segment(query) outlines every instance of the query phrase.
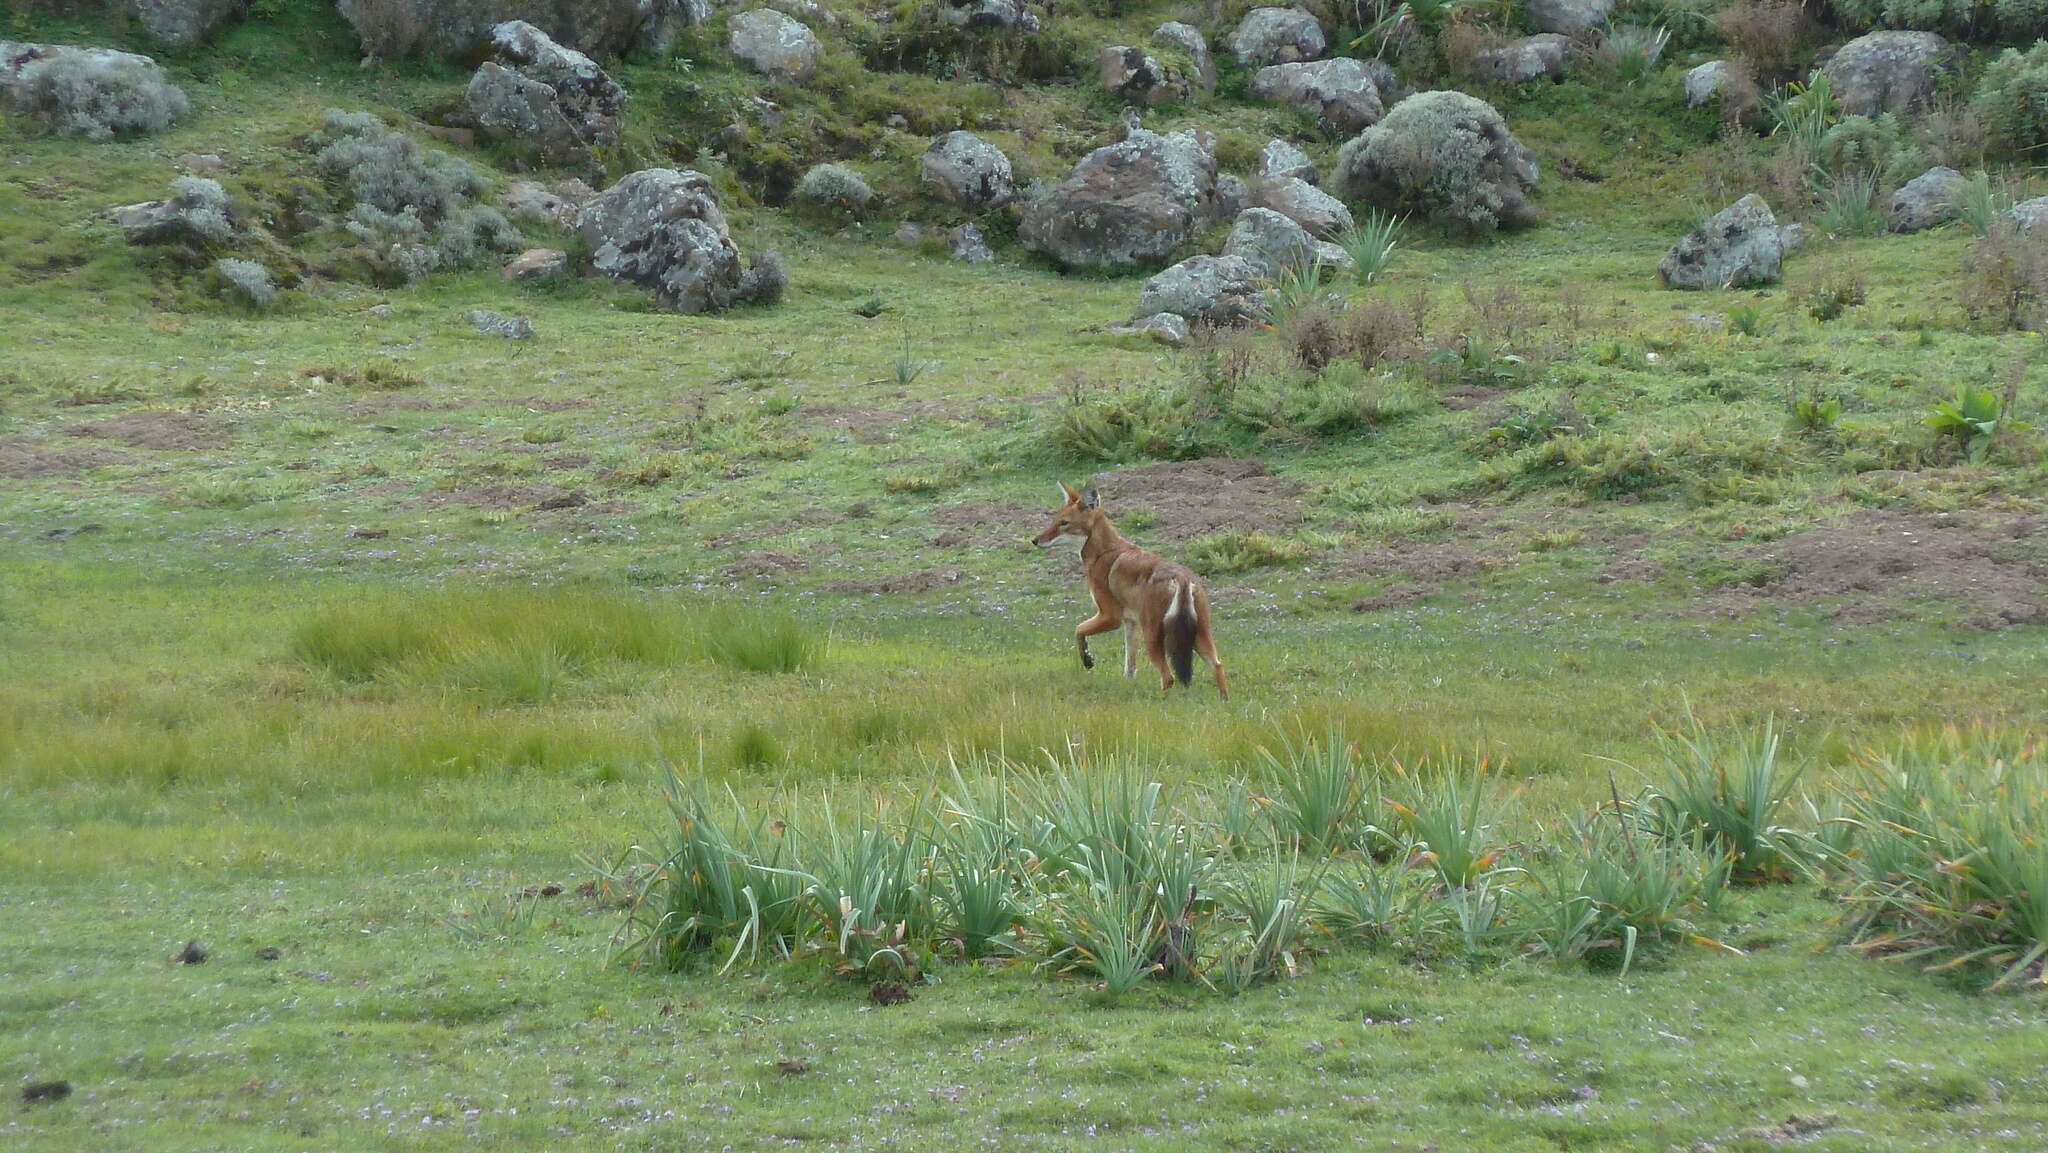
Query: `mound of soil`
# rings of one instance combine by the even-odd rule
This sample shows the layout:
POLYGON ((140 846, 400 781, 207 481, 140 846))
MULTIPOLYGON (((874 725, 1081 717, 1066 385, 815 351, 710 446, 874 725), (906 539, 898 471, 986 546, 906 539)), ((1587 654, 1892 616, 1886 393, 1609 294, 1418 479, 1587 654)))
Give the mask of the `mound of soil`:
POLYGON ((108 419, 72 427, 68 431, 73 435, 119 440, 135 447, 159 451, 216 449, 227 446, 230 437, 213 420, 200 414, 154 410, 125 413, 108 419))
POLYGON ((1299 499, 1303 488, 1295 481, 1270 474, 1263 462, 1253 458, 1211 458, 1181 462, 1164 462, 1097 475, 1094 482, 1113 521, 1133 511, 1143 511, 1152 521, 1138 536, 1175 544, 1225 529, 1283 532, 1300 524, 1306 515, 1299 499))
POLYGON ((414 503, 423 507, 432 507, 453 504, 488 510, 556 509, 575 506, 579 501, 573 500, 577 495, 555 486, 495 483, 476 487, 432 492, 417 499, 414 503))
POLYGON ((744 554, 719 568, 716 574, 719 580, 728 581, 744 579, 767 580, 808 571, 811 563, 804 558, 785 552, 763 550, 744 554))
POLYGON ((1441 591, 1447 583, 1474 577, 1503 563, 1501 558, 1483 553, 1462 540, 1401 541, 1388 542, 1352 553, 1339 562, 1336 571, 1339 576, 1351 579, 1375 577, 1392 579, 1395 583, 1381 592, 1355 601, 1351 607, 1356 612, 1370 612, 1403 607, 1441 591))
POLYGON ((875 578, 851 578, 828 581, 824 587, 830 591, 869 595, 895 595, 919 593, 961 582, 963 574, 958 568, 945 568, 918 571, 875 578))
POLYGON ((1970 607, 1965 624, 1987 629, 2048 620, 2048 516, 1973 521, 1953 514, 1922 514, 1864 510, 1752 550, 1750 556, 1773 565, 1777 576, 1758 586, 1728 590, 1723 596, 1738 602, 1763 600, 1795 604, 1842 597, 1836 618, 1852 622, 1881 620, 1901 614, 1909 597, 1960 599, 1970 607))
POLYGON ((56 476, 71 476, 102 465, 119 463, 129 459, 126 455, 112 450, 96 447, 43 448, 23 436, 0 437, 0 478, 23 479, 56 476))

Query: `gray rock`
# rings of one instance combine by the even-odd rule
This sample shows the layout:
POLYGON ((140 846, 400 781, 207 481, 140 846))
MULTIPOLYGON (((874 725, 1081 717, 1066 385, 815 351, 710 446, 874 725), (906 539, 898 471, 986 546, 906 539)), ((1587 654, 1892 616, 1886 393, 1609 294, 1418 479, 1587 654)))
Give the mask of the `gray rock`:
POLYGON ((195 172, 205 172, 218 171, 225 168, 225 161, 219 155, 210 153, 201 154, 195 153, 186 153, 178 156, 174 161, 179 166, 195 172))
POLYGON ((1163 136, 1138 128, 1122 141, 1090 152, 1058 185, 1026 206, 1018 233, 1026 247, 1070 268, 1121 268, 1163 260, 1184 244, 1210 213, 1216 184, 1213 139, 1196 129, 1163 136))
POLYGON ((940 21, 956 28, 991 30, 1013 30, 1029 33, 1037 32, 1039 25, 1037 16, 1029 11, 1027 0, 934 0, 934 11, 940 21))
POLYGON ((1533 154, 1512 136, 1500 114, 1486 102, 1457 91, 1416 93, 1400 102, 1378 123, 1341 148, 1329 188, 1346 202, 1363 202, 1394 211, 1424 210, 1431 218, 1478 232, 1533 223, 1537 213, 1526 197, 1541 175, 1533 154))
POLYGON ((1955 198, 1967 182, 1956 169, 1937 166, 1905 183, 1894 194, 1889 205, 1886 218, 1888 232, 1903 233, 1922 231, 1955 219, 1960 212, 1955 198))
POLYGON ((831 30, 839 28, 841 20, 834 12, 813 0, 772 0, 770 7, 812 27, 831 30))
POLYGON ((1572 36, 1603 26, 1607 22, 1613 7, 1613 0, 1528 0, 1525 10, 1531 24, 1540 32, 1572 36))
POLYGON ((533 338, 534 332, 530 319, 524 316, 509 316, 490 310, 478 309, 467 312, 466 319, 478 334, 497 336, 513 340, 529 340, 533 338))
POLYGON ((810 29, 781 13, 768 9, 757 9, 734 16, 729 24, 728 47, 734 56, 758 72, 776 79, 793 82, 806 81, 815 69, 822 47, 810 29))
POLYGON ((1144 317, 1169 312, 1200 324, 1225 325, 1239 324, 1257 315, 1266 278, 1260 268, 1241 257, 1197 255, 1170 267, 1149 278, 1141 288, 1136 314, 1144 317))
POLYGON ((2042 196, 2018 203, 2010 211, 2010 216, 2021 233, 2027 233, 2034 227, 2048 225, 2048 196, 2042 196))
POLYGON ((970 222, 948 232, 949 252, 954 259, 973 264, 994 262, 995 256, 978 226, 970 222))
POLYGON ((1187 319, 1172 312, 1160 312, 1130 322, 1106 325, 1103 330, 1107 334, 1147 337, 1163 344, 1177 346, 1189 339, 1190 329, 1187 319))
POLYGON ((1318 179, 1316 169, 1311 159, 1300 148, 1289 142, 1275 138, 1260 148, 1257 173, 1263 178, 1297 178, 1312 184, 1318 179))
POLYGON ((1298 177, 1261 178, 1251 186, 1250 204, 1284 215, 1317 238, 1332 238, 1353 226, 1354 216, 1342 201, 1298 177))
POLYGON ((1257 72, 1250 88, 1258 95, 1291 103, 1316 116, 1326 129, 1341 134, 1354 134, 1378 122, 1385 114, 1380 95, 1383 81, 1390 88, 1393 83, 1391 70, 1381 61, 1367 62, 1349 58, 1334 58, 1325 60, 1269 66, 1257 72))
POLYGON ((1537 79, 1562 77, 1567 70, 1571 49, 1570 37, 1554 33, 1545 33, 1514 40, 1502 47, 1481 53, 1478 59, 1479 68, 1493 77, 1511 83, 1521 83, 1537 79))
POLYGON ((713 196, 710 178, 691 170, 651 169, 634 172, 591 199, 579 213, 578 232, 588 249, 593 271, 654 290, 665 305, 683 314, 721 310, 741 300, 742 271, 739 250, 731 239, 728 224, 713 196))
POLYGON ((1211 215, 1213 219, 1233 219, 1246 208, 1250 206, 1250 193, 1245 181, 1234 174, 1219 174, 1216 179, 1212 202, 1211 215))
POLYGON ((1701 64, 1685 73, 1682 82, 1687 108, 1699 108, 1709 103, 1719 95, 1730 80, 1730 66, 1726 61, 1716 60, 1701 64))
POLYGON ((566 229, 574 227, 582 207, 596 193, 581 180, 568 179, 549 186, 529 180, 515 181, 498 197, 500 206, 509 216, 530 222, 552 224, 566 229))
POLYGON ((1001 150, 969 132, 956 130, 936 138, 923 155, 921 161, 921 181, 943 202, 972 211, 980 211, 1000 206, 1015 198, 1016 190, 1010 161, 1001 150))
POLYGON ((565 275, 568 270, 568 257, 562 250, 543 248, 527 249, 503 266, 502 274, 507 280, 520 281, 556 278, 565 275))
POLYGON ((1958 54, 1944 38, 1931 32, 1901 31, 1878 31, 1861 36, 1842 46, 1821 69, 1829 79, 1836 99, 1846 115, 1874 116, 1886 112, 1903 115, 1924 109, 1930 104, 1942 75, 1956 66, 1958 54))
POLYGON ((1327 241, 1318 241, 1316 245, 1316 253, 1318 261, 1327 268, 1347 271, 1355 267, 1356 261, 1347 251, 1337 244, 1327 241))
POLYGON ((1101 48, 1098 60, 1099 83, 1105 89, 1131 105, 1145 107, 1186 100, 1188 91, 1185 81, 1171 75, 1159 61, 1140 48, 1118 45, 1101 48))
POLYGON ((127 15, 139 25, 147 37, 154 42, 175 49, 189 48, 205 41, 221 28, 242 18, 248 6, 248 0, 114 0, 112 8, 127 15))
POLYGON ((1188 24, 1176 21, 1163 24, 1152 32, 1152 43, 1178 48, 1187 55, 1195 70, 1195 81, 1203 91, 1212 90, 1216 80, 1214 65, 1207 41, 1199 30, 1188 24))
POLYGON ((1240 67, 1255 67, 1319 59, 1324 55, 1327 47, 1324 35, 1316 18, 1305 10, 1298 8, 1261 7, 1250 10, 1229 37, 1229 46, 1240 67))
POLYGON ((892 235, 893 242, 903 247, 915 247, 921 243, 924 235, 922 227, 913 222, 903 222, 892 235))
POLYGON ((217 182, 208 178, 185 176, 173 181, 174 194, 171 198, 116 207, 110 211, 128 244, 135 245, 182 243, 204 246, 226 243, 234 238, 236 230, 231 218, 229 198, 217 182))
POLYGON ((335 0, 335 7, 355 28, 364 53, 371 56, 431 55, 455 59, 469 59, 493 26, 519 19, 535 25, 556 42, 595 56, 613 56, 634 48, 660 51, 684 28, 705 22, 711 12, 708 0, 464 0, 335 0))
POLYGON ((465 102, 479 131, 491 138, 513 142, 532 158, 552 165, 581 166, 593 163, 593 149, 610 146, 618 141, 626 92, 585 54, 559 45, 536 26, 522 21, 507 21, 492 27, 490 41, 493 58, 479 67, 465 93, 465 102))
POLYGON ((1270 278, 1285 269, 1301 267, 1317 260, 1317 242, 1303 227, 1287 217, 1269 209, 1248 208, 1237 217, 1221 253, 1225 257, 1239 257, 1256 267, 1262 276, 1270 278))
POLYGON ((1667 287, 1682 289, 1719 289, 1748 287, 1773 283, 1780 278, 1782 258, 1786 250, 1786 238, 1769 206, 1758 196, 1751 193, 1718 214, 1676 244, 1658 264, 1659 277, 1667 287))
POLYGON ((151 57, 103 48, 0 41, 0 104, 44 120, 60 134, 100 140, 164 131, 190 108, 186 95, 151 57))

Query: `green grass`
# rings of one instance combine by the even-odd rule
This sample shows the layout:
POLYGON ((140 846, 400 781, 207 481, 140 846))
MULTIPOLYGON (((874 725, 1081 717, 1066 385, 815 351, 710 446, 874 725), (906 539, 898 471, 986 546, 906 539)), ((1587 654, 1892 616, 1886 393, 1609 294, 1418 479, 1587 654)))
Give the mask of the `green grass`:
MULTIPOLYGON (((967 124, 1004 146, 1028 182, 1108 139, 1115 109, 1086 83, 992 84, 1065 67, 1005 43, 934 43, 902 72, 863 71, 836 49, 819 84, 780 89, 729 65, 717 24, 617 71, 633 96, 614 168, 697 162, 716 179, 745 252, 780 247, 792 274, 784 303, 704 318, 660 314, 640 292, 586 280, 511 286, 486 269, 395 291, 331 278, 255 318, 120 240, 104 209, 162 194, 180 153, 220 152, 230 195, 259 215, 287 200, 325 107, 374 108, 411 133, 461 94, 461 68, 359 60, 331 7, 289 2, 168 63, 196 107, 162 137, 95 146, 0 126, 0 772, 0 1070, 11 1085, 60 1076, 77 1092, 0 1121, 9 1148, 582 1148, 1001 1142, 1018 1147, 1772 1148, 1795 1115, 1814 1149, 1967 1149, 2042 1142, 2042 1028, 2026 983, 2039 937, 2036 814, 1974 803, 2031 789, 2020 761, 2048 667, 2037 623, 1984 631, 1982 595, 1892 587, 1743 599, 1789 573, 1778 542, 1863 513, 1975 523, 2015 566, 2042 559, 2015 525, 2043 510, 2038 337, 1973 331, 1961 303, 1969 230, 1811 238, 1780 286, 1726 300, 1654 289, 1656 259, 1773 141, 1718 143, 1715 115, 1682 110, 1674 63, 1630 86, 1578 79, 1495 95, 1543 166, 1543 225, 1477 249, 1411 225, 1372 282, 1296 286, 1390 314, 1410 347, 1303 369, 1269 332, 1179 352, 1094 331, 1130 313, 1134 280, 1060 276, 1022 257, 1001 215, 983 222, 1003 259, 977 268, 884 241, 901 222, 958 223, 918 194, 915 163, 929 133, 967 124), (1209 570, 1232 700, 1079 669, 1070 630, 1089 610, 1069 550, 1029 550, 1054 480, 1098 471, 1112 513, 1139 542, 1209 570), (857 166, 881 200, 857 226, 808 226, 766 206, 778 176, 829 158, 857 166), (1698 773, 1660 769, 1657 736, 1693 718, 1722 743, 1778 718, 1779 761, 1715 751, 1698 773), (692 883, 660 890, 673 934, 635 953, 620 904, 657 858, 692 883), (1960 387, 1997 389, 1999 432, 1980 447, 1922 422, 1960 387), (1858 750, 1930 747, 1970 723, 2008 743, 2006 767, 1934 753, 1874 766, 1858 750), (1132 465, 1255 455, 1270 476, 1145 483, 1132 465), (534 342, 483 341, 460 318, 473 307, 530 315, 534 342), (913 1002, 870 1004, 870 982, 907 976, 913 1002), (1808 311, 1842 284, 1868 287, 1822 323, 1808 311), (1840 407, 1788 428, 1801 396, 1840 407), (194 938, 213 956, 197 967, 168 960, 194 938)), ((1244 78, 1226 61, 1221 95, 1147 113, 1148 127, 1209 126, 1236 173, 1270 135, 1308 136, 1294 110, 1232 101, 1244 78)), ((1040 45, 1082 61, 1179 13, 1157 4, 1109 16, 1062 10, 1040 45)), ((11 36, 132 43, 102 23, 37 10, 11 36)))

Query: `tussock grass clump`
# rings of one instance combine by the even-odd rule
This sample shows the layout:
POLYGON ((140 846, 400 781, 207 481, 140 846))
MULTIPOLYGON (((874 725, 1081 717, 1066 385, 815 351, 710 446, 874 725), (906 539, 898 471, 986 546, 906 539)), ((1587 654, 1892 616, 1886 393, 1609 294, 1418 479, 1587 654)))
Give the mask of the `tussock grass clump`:
POLYGON ((710 660, 746 672, 780 673, 798 671, 815 661, 821 646, 812 629, 793 618, 767 611, 666 606, 617 594, 595 593, 568 602, 511 592, 485 595, 445 596, 407 602, 332 606, 300 623, 288 645, 293 658, 349 684, 384 683, 394 687, 447 689, 501 702, 526 703, 549 699, 579 679, 611 666, 662 667, 688 660, 710 660))
POLYGON ((1807 767, 1805 761, 1787 761, 1775 725, 1768 723, 1751 735, 1734 739, 1712 734, 1695 724, 1690 734, 1659 733, 1661 764, 1647 773, 1649 792, 1639 805, 1640 825, 1654 838, 1679 845, 1698 839, 1729 857, 1734 878, 1747 881, 1788 880, 1812 871, 1817 848, 1809 837, 1789 826, 1793 795, 1807 767))

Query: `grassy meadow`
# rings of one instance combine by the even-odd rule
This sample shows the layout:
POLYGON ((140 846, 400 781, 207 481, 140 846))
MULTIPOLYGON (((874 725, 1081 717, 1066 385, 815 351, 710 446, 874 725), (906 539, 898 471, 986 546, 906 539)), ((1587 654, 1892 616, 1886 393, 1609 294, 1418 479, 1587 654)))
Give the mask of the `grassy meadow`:
MULTIPOLYGON (((937 65, 890 71, 834 48, 816 92, 774 87, 731 66, 715 28, 616 71, 634 99, 611 172, 695 162, 716 176, 743 251, 781 250, 791 281, 781 304, 684 317, 595 279, 514 285, 486 267, 389 288, 340 277, 341 254, 308 249, 275 310, 228 305, 158 252, 125 246, 105 209, 163 195, 181 154, 219 153, 229 195, 257 218, 290 200, 324 108, 371 108, 417 136, 468 79, 455 66, 359 62, 350 29, 322 5, 281 3, 167 64, 195 108, 164 135, 92 144, 0 120, 0 1072, 10 1087, 65 1080, 69 1097, 0 1108, 0 1144, 20 1150, 838 1148, 989 1144, 1016 1148, 1974 1150, 2048 1145, 2040 944, 2048 940, 2040 809, 2048 562, 2042 337, 1983 322, 1968 230, 1810 237, 1771 289, 1704 294, 1660 290, 1653 269, 1670 242, 1746 190, 1778 145, 1682 107, 1683 52, 1634 85, 1580 78, 1493 95, 1544 168, 1538 227, 1478 244, 1412 225, 1383 277, 1323 286, 1400 336, 1311 368, 1291 324, 1165 347, 1099 330, 1130 315, 1136 279, 1058 275, 991 222, 997 263, 959 264, 928 236, 954 220, 916 195, 916 157, 933 131, 975 126, 1040 178, 1110 138, 1116 107, 1064 70, 1007 86, 937 65), (1093 481, 1126 534, 1205 573, 1234 696, 1118 677, 1114 635, 1083 672, 1070 631, 1089 611, 1073 549, 1034 550, 1059 481, 1093 481), (859 221, 811 218, 768 203, 793 160, 831 155, 865 168, 886 205, 859 221), (1980 442, 1928 422, 1961 386, 1991 390, 2004 426, 1980 442), (707 139, 765 93, 783 106, 722 157, 707 139), (472 332, 473 307, 530 316, 531 342, 472 332)), ((1282 134, 1326 164, 1338 146, 1295 110, 1240 100, 1246 78, 1227 62, 1217 97, 1147 113, 1147 126, 1209 125, 1227 171, 1282 134)), ((121 29, 19 6, 8 36, 127 44, 121 29)), ((1062 18, 1047 35, 1089 47, 1176 11, 1062 18)), ((507 155, 457 150, 499 185, 507 155)))

